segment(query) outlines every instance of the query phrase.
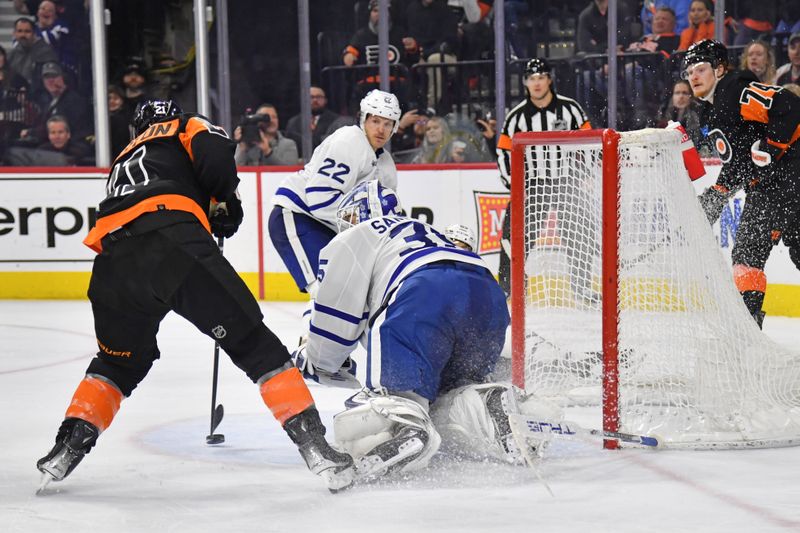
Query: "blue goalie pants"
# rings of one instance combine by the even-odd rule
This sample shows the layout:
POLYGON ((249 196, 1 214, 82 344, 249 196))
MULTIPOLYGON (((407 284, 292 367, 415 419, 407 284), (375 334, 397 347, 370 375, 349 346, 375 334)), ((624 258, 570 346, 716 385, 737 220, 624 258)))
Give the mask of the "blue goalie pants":
POLYGON ((383 388, 391 392, 411 391, 434 402, 438 394, 464 384, 481 381, 493 370, 501 352, 509 319, 505 295, 491 274, 484 267, 453 261, 431 263, 419 269, 406 278, 391 297, 386 308, 374 317, 369 332, 366 387, 377 389, 383 388))

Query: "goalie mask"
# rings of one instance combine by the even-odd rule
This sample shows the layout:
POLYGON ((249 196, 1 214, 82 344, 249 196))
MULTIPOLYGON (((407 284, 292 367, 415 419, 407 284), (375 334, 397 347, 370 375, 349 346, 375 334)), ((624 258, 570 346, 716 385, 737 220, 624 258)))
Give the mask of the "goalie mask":
POLYGON ((394 121, 392 132, 393 136, 398 130, 401 114, 399 101, 394 94, 375 89, 367 94, 360 102, 360 108, 359 125, 363 130, 366 119, 369 114, 376 115, 394 121))
POLYGON ((342 201, 337 211, 337 226, 340 232, 367 220, 378 217, 390 215, 402 215, 402 213, 396 193, 392 190, 382 185, 376 180, 359 183, 342 201))
POLYGON ((180 108, 173 100, 148 100, 139 104, 136 109, 132 121, 136 134, 139 135, 152 124, 183 113, 180 108))

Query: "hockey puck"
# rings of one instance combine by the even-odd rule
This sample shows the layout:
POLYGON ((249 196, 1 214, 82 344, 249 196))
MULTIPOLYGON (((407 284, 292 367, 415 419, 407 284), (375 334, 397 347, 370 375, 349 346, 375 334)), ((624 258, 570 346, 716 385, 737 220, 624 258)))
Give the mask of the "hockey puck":
POLYGON ((214 445, 223 443, 225 442, 225 438, 223 434, 211 434, 206 437, 206 443, 210 445, 214 445))

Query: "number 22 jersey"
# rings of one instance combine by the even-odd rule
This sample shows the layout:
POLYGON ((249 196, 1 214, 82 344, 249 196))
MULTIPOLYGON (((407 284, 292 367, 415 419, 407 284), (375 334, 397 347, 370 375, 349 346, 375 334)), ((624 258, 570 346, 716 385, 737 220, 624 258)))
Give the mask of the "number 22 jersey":
POLYGON ((374 152, 363 130, 357 126, 346 126, 340 128, 328 137, 315 149, 311 159, 302 170, 284 179, 272 200, 274 204, 293 212, 308 215, 336 231, 336 212, 341 199, 360 182, 376 179, 384 186, 396 190, 397 186, 396 167, 390 154, 382 149, 374 152))

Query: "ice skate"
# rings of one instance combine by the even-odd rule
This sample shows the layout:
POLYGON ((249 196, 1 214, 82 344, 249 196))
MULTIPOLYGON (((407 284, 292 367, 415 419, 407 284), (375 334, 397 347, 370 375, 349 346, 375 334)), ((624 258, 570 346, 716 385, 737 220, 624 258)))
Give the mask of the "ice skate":
POLYGON ((318 411, 313 406, 286 421, 284 428, 292 440, 297 445, 301 455, 311 472, 322 477, 331 492, 336 492, 350 486, 353 482, 355 476, 352 458, 348 454, 339 452, 332 448, 324 438, 325 428, 319 418, 318 411))
POLYGON ((37 461, 37 467, 43 474, 41 484, 36 494, 40 494, 52 481, 61 481, 69 475, 95 444, 99 433, 97 427, 90 423, 78 418, 67 418, 62 423, 56 438, 56 444, 47 455, 37 461))

